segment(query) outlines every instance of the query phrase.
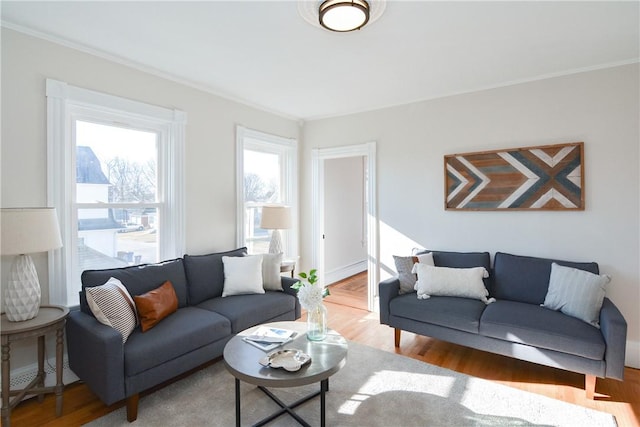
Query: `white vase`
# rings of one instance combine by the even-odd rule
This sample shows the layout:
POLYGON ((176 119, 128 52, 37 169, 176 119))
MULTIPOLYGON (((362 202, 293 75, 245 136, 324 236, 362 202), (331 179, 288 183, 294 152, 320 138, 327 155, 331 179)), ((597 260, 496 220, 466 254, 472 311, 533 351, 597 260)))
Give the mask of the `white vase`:
POLYGON ((320 341, 324 340, 327 334, 327 311, 324 305, 321 302, 316 308, 308 310, 307 315, 307 338, 312 341, 320 341))

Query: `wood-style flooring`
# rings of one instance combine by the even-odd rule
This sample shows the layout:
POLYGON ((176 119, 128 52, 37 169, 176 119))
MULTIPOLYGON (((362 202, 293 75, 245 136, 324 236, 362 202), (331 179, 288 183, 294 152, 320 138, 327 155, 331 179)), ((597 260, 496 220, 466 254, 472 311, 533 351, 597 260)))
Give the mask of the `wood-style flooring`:
MULTIPOLYGON (((395 349, 393 329, 379 323, 378 315, 362 309, 366 304, 366 273, 347 279, 330 287, 332 295, 325 300, 329 315, 329 326, 339 332, 349 340, 406 356, 480 378, 590 408, 614 414, 620 427, 640 426, 640 370, 626 368, 624 382, 608 379, 597 379, 595 400, 586 399, 584 391, 584 376, 561 370, 542 366, 456 345, 403 331, 400 349, 395 349)), ((106 407, 84 384, 76 383, 66 387, 64 393, 63 416, 55 418, 55 397, 49 394, 41 404, 35 398, 19 404, 12 414, 12 426, 79 426, 123 406, 123 402, 106 407)), ((143 395, 139 405, 145 405, 143 395)))
POLYGON ((363 310, 367 310, 367 273, 365 272, 345 279, 329 286, 330 295, 325 298, 324 302, 334 304, 343 305, 363 310))

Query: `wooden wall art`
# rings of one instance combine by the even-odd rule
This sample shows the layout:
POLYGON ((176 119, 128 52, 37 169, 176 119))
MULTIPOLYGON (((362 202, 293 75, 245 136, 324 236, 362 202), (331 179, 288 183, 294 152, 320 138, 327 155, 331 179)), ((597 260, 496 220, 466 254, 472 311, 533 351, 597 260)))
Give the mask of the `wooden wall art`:
POLYGON ((583 142, 562 144, 448 155, 444 157, 445 177, 445 209, 450 210, 584 210, 584 173, 583 142))

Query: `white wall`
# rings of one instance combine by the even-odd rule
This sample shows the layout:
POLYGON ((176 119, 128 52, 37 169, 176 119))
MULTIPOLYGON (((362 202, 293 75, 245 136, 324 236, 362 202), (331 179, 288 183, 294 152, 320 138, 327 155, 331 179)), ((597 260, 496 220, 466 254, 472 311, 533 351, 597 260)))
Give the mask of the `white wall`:
MULTIPOLYGON (((265 132, 289 138, 299 138, 299 128, 297 122, 259 110, 107 60, 3 28, 1 36, 2 72, 2 96, 1 203, 3 207, 46 206, 46 113, 45 78, 53 78, 77 86, 156 105, 186 111, 188 119, 186 130, 186 251, 193 254, 234 248, 236 243, 235 145, 235 125, 239 124, 265 132)), ((42 287, 43 304, 48 303, 48 280, 45 254, 39 254, 34 258, 42 287)), ((20 345, 12 351, 12 368, 35 362, 35 351, 21 351, 20 345)), ((5 285, 11 257, 2 257, 1 283, 5 285)), ((48 354, 53 354, 55 347, 48 347, 48 354)))
POLYGON ((364 222, 365 209, 364 188, 364 156, 326 159, 324 163, 324 192, 325 276, 325 284, 329 284, 367 269, 366 262, 367 253, 366 236, 366 228, 364 222))
MULTIPOLYGON (((377 140, 378 190, 381 278, 394 273, 393 254, 407 254, 416 246, 443 250, 505 252, 578 261, 598 261, 602 272, 613 276, 607 294, 621 310, 628 323, 627 364, 640 368, 640 356, 639 191, 639 68, 638 64, 577 74, 347 116, 314 121, 305 124, 305 162, 309 161, 311 149, 348 145, 377 140), (443 207, 444 182, 443 155, 448 154, 576 141, 585 141, 586 211, 544 212, 473 212, 445 211, 443 207)), ((310 211, 302 210, 302 257, 310 255, 310 211)), ((311 178, 307 169, 301 187, 301 207, 310 206, 309 193, 311 178)))

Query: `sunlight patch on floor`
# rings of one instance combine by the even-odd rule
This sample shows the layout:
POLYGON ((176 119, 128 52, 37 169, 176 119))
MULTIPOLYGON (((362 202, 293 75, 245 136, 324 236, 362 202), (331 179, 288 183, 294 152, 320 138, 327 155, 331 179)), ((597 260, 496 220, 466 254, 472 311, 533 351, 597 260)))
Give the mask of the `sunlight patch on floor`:
POLYGON ((360 394, 355 394, 352 396, 339 407, 338 413, 348 415, 354 415, 358 409, 361 403, 365 401, 369 396, 360 394))
POLYGON ((397 391, 421 393, 427 393, 431 395, 445 398, 449 397, 455 382, 454 378, 446 376, 419 374, 408 372, 386 370, 382 370, 371 374, 357 392, 350 397, 339 409, 339 413, 348 414, 354 414, 360 405, 369 397, 384 393, 397 391))

